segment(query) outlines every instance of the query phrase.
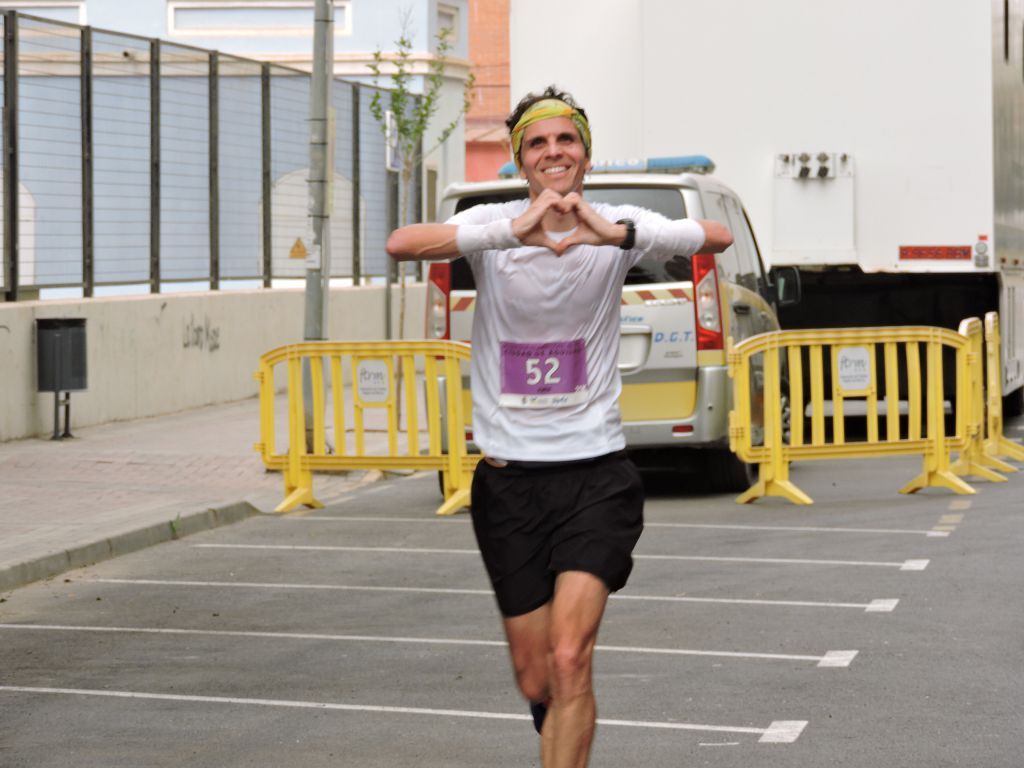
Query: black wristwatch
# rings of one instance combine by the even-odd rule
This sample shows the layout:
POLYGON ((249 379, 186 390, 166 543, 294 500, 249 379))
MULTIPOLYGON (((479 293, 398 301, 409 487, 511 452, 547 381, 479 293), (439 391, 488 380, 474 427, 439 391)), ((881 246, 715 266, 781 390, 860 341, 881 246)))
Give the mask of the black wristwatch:
POLYGON ((631 219, 620 219, 615 223, 625 225, 626 229, 626 237, 619 246, 622 250, 630 250, 635 246, 636 232, 635 222, 631 219))

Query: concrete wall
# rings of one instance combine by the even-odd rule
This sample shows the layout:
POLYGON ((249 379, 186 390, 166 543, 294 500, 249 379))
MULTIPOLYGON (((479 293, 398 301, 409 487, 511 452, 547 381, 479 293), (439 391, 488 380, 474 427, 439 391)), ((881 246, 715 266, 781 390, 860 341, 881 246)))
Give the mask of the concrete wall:
MULTIPOLYGON (((281 345, 302 340, 304 297, 303 290, 254 290, 104 298, 84 300, 0 303, 0 441, 49 434, 52 430, 53 395, 36 393, 36 318, 86 318, 88 391, 72 394, 72 426, 82 426, 151 416, 254 396, 258 393, 252 376, 260 354, 281 345)), ((329 335, 332 340, 383 339, 383 286, 331 289, 329 335)), ((422 284, 407 288, 406 338, 423 338, 425 289, 422 284)), ((393 289, 393 327, 397 328, 398 288, 393 289)))

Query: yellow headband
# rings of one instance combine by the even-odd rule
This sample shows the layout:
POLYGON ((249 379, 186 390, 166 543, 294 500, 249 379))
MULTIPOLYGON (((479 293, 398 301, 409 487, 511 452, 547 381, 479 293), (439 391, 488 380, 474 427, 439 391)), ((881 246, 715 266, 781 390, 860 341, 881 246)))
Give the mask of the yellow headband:
POLYGON ((591 153, 591 136, 588 122, 585 116, 577 109, 558 99, 545 99, 535 103, 525 111, 511 132, 511 139, 513 158, 516 164, 517 168, 521 168, 520 152, 524 131, 528 126, 540 121, 558 117, 566 117, 570 119, 578 130, 588 158, 591 153))

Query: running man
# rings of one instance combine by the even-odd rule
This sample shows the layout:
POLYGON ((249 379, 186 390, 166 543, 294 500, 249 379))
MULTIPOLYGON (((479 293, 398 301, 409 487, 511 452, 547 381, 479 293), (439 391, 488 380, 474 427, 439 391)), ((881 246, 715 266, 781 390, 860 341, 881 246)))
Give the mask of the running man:
POLYGON ((596 709, 592 686, 592 654, 608 595, 624 586, 632 567, 631 553, 642 531, 643 488, 637 470, 627 456, 617 400, 622 386, 617 368, 621 293, 627 271, 641 259, 723 251, 733 240, 727 229, 714 221, 671 220, 643 208, 585 202, 582 179, 591 166, 591 135, 587 117, 570 96, 550 85, 541 95, 526 95, 507 120, 514 159, 529 188, 529 199, 469 208, 441 224, 414 224, 394 231, 387 242, 388 253, 397 260, 467 259, 476 281, 477 299, 473 325, 471 370, 474 438, 487 457, 476 468, 472 486, 472 518, 476 536, 504 623, 517 684, 529 703, 540 738, 543 768, 585 768, 595 731, 596 709))

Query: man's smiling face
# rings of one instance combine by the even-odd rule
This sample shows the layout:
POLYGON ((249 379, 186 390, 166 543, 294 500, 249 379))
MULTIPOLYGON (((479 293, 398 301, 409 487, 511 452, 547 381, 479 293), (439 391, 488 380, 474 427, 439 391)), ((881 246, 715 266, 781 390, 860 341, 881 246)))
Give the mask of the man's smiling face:
POLYGON ((531 199, 536 197, 545 189, 551 189, 564 196, 572 191, 581 192, 583 176, 590 169, 590 162, 580 135, 574 123, 568 117, 556 117, 534 123, 525 129, 520 151, 521 173, 529 183, 531 199))

